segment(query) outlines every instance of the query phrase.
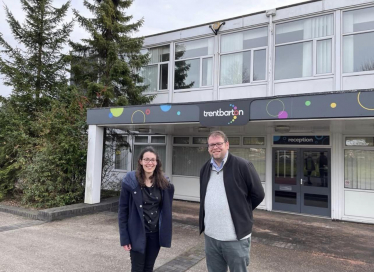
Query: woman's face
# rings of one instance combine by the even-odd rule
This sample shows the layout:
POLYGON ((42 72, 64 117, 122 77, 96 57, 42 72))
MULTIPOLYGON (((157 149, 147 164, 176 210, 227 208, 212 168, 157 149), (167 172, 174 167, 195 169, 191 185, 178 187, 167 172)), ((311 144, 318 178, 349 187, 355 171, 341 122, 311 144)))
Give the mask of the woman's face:
POLYGON ((145 152, 141 161, 140 159, 140 164, 141 164, 145 172, 145 173, 152 174, 153 174, 154 171, 157 165, 156 155, 154 153, 150 152, 145 152))

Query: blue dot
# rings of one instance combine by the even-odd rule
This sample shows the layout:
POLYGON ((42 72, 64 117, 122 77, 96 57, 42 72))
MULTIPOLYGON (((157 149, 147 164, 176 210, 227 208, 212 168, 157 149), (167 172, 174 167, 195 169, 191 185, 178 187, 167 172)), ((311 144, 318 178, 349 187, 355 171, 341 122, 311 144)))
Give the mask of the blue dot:
POLYGON ((160 107, 162 111, 166 112, 170 110, 171 106, 172 105, 161 105, 160 107))
POLYGON ((182 113, 179 111, 178 110, 177 115, 180 115, 182 113))
POLYGON ((113 115, 110 111, 109 116, 109 118, 113 118, 113 115))
POLYGON ((274 136, 273 139, 274 141, 278 141, 280 138, 280 136, 274 136))

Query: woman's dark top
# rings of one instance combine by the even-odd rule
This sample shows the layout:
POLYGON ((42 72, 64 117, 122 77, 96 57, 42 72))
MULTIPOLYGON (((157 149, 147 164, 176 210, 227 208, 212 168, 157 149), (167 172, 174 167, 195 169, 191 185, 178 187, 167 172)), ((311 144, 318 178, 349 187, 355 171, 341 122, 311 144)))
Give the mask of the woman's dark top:
POLYGON ((160 210, 161 198, 162 198, 160 189, 153 185, 151 187, 147 187, 147 186, 140 188, 142 189, 143 203, 143 210, 144 224, 146 233, 151 233, 160 231, 159 230, 159 218, 160 210))

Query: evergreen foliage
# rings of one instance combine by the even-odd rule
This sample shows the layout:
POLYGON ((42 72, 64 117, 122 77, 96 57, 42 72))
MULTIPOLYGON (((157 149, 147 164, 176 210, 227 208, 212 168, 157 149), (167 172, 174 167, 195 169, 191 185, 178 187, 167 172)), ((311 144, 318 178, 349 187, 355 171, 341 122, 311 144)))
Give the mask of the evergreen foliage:
POLYGON ((19 23, 9 9, 5 6, 8 23, 15 39, 18 43, 18 47, 13 47, 0 35, 0 46, 2 54, 0 58, 0 72, 3 76, 5 84, 12 87, 12 95, 8 98, 1 97, 0 114, 0 199, 13 192, 16 188, 22 192, 22 201, 26 204, 47 207, 68 204, 83 198, 83 184, 85 173, 81 164, 85 165, 85 154, 87 138, 85 124, 85 113, 84 108, 87 104, 77 93, 74 89, 67 86, 66 68, 70 61, 62 52, 63 47, 67 44, 74 22, 63 22, 71 2, 64 3, 60 8, 52 7, 52 0, 21 0, 22 7, 27 18, 23 24, 19 23))
POLYGON ((98 107, 134 105, 144 104, 149 102, 154 98, 151 96, 144 96, 142 91, 145 91, 147 86, 142 86, 143 79, 139 74, 139 70, 149 62, 148 55, 142 55, 140 52, 143 42, 143 38, 134 38, 130 36, 139 30, 143 23, 143 19, 131 24, 132 16, 124 14, 124 10, 130 7, 133 1, 131 0, 95 0, 93 4, 86 0, 84 2, 85 7, 93 14, 93 18, 86 18, 80 15, 78 11, 74 9, 74 13, 80 25, 90 34, 90 38, 86 39, 82 39, 82 43, 71 42, 73 59, 72 64, 72 69, 73 81, 82 94, 86 95, 88 99, 98 107))

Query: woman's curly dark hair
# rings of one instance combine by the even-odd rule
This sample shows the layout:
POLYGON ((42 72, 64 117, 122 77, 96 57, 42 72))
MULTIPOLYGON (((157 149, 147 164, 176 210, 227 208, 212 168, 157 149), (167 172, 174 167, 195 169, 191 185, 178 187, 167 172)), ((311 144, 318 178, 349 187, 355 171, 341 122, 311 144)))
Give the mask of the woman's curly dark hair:
POLYGON ((150 177, 153 184, 155 184, 158 188, 165 189, 169 186, 169 181, 166 179, 162 170, 162 164, 158 154, 153 147, 149 146, 142 150, 139 156, 137 163, 136 177, 141 187, 145 187, 145 172, 142 165, 141 166, 140 162, 143 158, 143 157, 146 152, 150 152, 156 155, 156 158, 157 164, 152 176, 150 177))

